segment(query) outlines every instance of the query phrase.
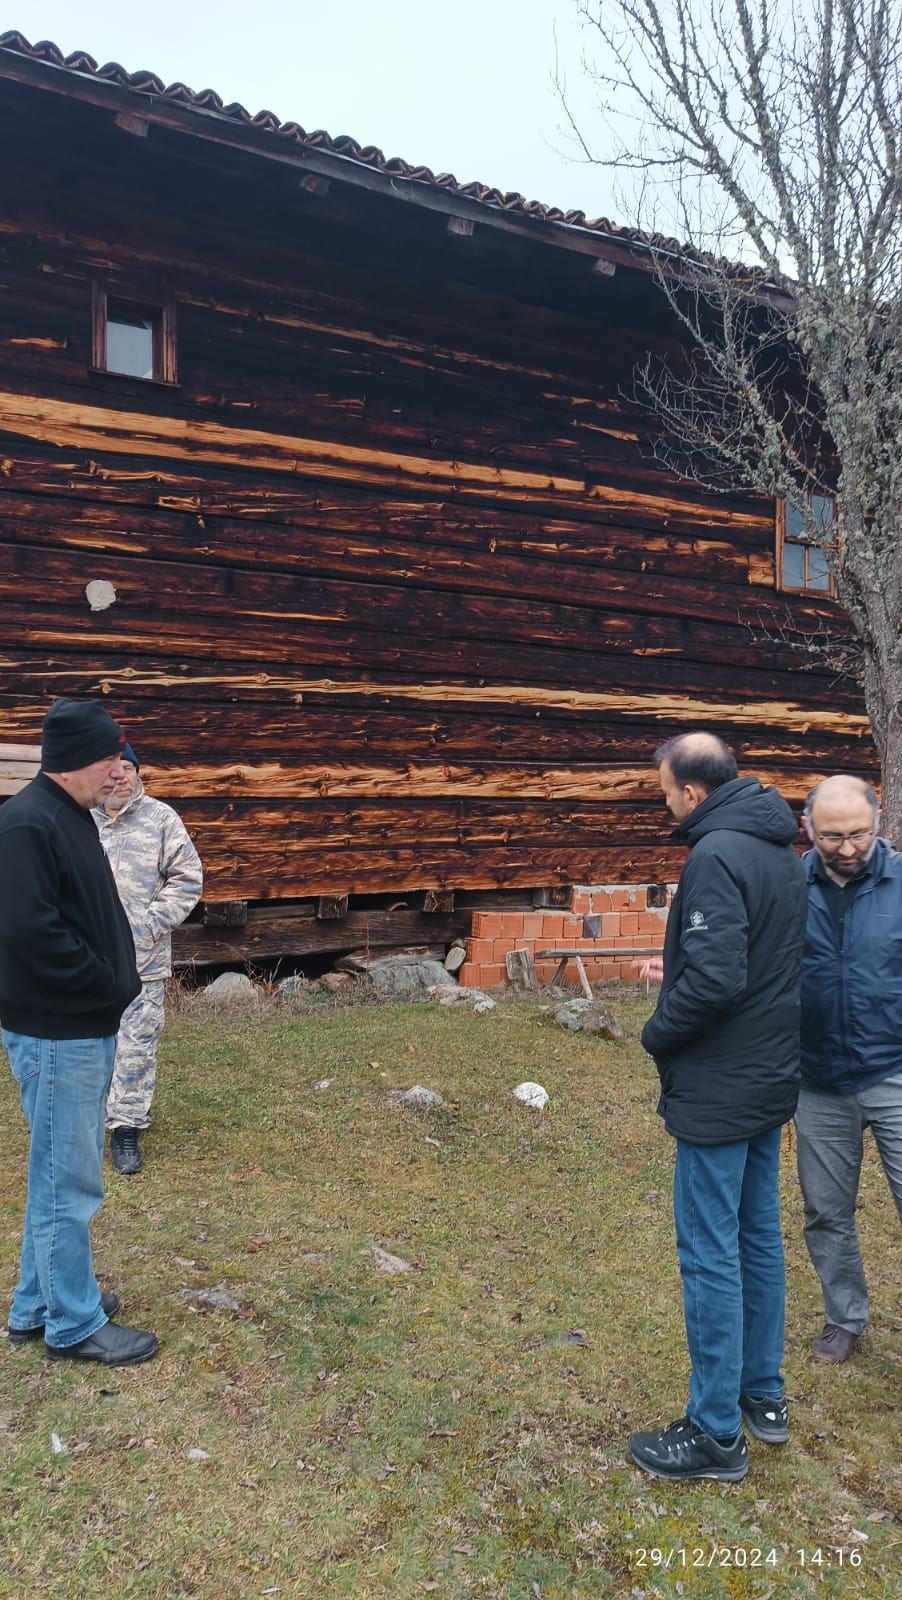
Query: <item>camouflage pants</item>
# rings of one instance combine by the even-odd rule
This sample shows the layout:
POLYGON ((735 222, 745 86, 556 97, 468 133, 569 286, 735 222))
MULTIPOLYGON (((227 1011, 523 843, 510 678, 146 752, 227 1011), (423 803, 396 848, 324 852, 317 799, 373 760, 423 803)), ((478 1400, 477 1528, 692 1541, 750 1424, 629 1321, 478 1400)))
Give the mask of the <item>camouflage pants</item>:
POLYGON ((164 1022, 164 981, 148 981, 143 984, 142 991, 123 1014, 117 1039, 114 1069, 106 1106, 106 1128, 125 1127, 147 1128, 150 1123, 150 1108, 155 1087, 158 1045, 164 1022))

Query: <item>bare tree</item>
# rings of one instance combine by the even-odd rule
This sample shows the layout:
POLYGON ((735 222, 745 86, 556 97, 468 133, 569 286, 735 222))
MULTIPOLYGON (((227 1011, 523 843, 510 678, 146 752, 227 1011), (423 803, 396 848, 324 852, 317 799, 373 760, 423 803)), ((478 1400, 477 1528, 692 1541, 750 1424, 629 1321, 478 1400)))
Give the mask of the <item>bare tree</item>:
POLYGON ((902 5, 892 0, 573 0, 591 43, 583 61, 600 99, 613 148, 598 156, 574 117, 570 121, 587 157, 635 175, 643 198, 641 222, 654 236, 657 278, 684 330, 688 354, 685 370, 648 363, 638 375, 637 389, 663 420, 666 458, 676 470, 717 487, 740 486, 784 499, 804 527, 804 537, 834 576, 837 595, 852 622, 865 700, 881 765, 886 829, 902 840, 902 5), (662 207, 681 245, 661 239, 662 207))

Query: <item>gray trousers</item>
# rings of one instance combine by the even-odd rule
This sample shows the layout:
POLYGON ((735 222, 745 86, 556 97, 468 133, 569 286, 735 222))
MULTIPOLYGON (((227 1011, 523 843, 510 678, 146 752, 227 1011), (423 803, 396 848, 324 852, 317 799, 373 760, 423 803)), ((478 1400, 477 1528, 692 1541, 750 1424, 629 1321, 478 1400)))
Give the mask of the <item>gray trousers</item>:
POLYGON ((868 1296, 858 1239, 855 1215, 863 1151, 863 1132, 870 1125, 899 1216, 902 1222, 902 1073, 873 1085, 858 1094, 842 1095, 801 1090, 796 1117, 798 1173, 804 1201, 806 1245, 823 1290, 826 1321, 858 1335, 868 1321, 868 1296))

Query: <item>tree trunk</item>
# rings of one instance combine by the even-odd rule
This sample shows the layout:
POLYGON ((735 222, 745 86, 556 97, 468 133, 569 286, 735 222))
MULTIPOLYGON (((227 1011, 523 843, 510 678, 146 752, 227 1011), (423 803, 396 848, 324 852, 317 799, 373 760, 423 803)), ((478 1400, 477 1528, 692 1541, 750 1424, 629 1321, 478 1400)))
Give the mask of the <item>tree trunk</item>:
POLYGON ((902 848, 902 665, 891 655, 888 662, 878 663, 868 651, 865 658, 865 700, 881 767, 881 804, 882 808, 881 831, 897 848, 902 848))

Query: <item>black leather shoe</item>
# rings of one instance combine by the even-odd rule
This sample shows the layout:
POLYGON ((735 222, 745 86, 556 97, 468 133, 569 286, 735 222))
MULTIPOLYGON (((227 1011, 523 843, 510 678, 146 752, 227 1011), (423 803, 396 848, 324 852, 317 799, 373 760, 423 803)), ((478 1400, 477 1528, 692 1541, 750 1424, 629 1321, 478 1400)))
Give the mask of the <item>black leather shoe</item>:
POLYGON ((122 1366, 138 1364, 151 1359, 158 1351, 159 1343, 156 1337, 151 1333, 107 1322, 92 1335, 70 1346, 55 1347, 45 1343, 45 1356, 55 1360, 73 1360, 97 1362, 110 1366, 122 1366))
POLYGON ((142 1130, 134 1127, 118 1126, 111 1131, 110 1144, 110 1157, 115 1170, 124 1175, 132 1175, 141 1171, 143 1166, 143 1158, 140 1147, 140 1137, 142 1130))
MULTIPOLYGON (((7 1330, 10 1343, 19 1344, 31 1341, 43 1336, 44 1332, 44 1324, 27 1329, 14 1328, 11 1324, 7 1330)), ((114 1317, 120 1308, 120 1297, 114 1292, 101 1293, 101 1307, 108 1318, 114 1317)))

